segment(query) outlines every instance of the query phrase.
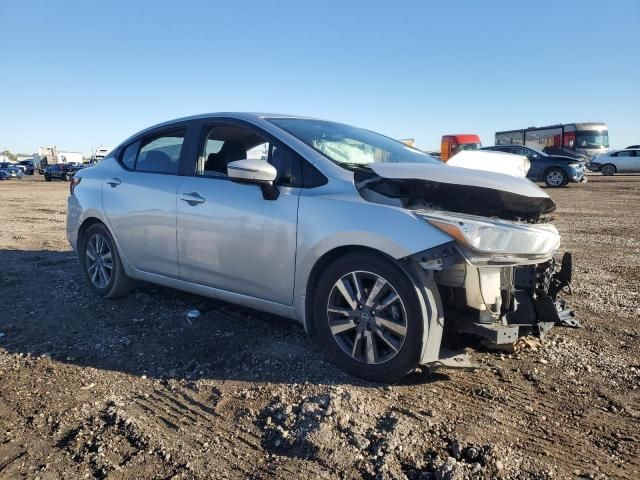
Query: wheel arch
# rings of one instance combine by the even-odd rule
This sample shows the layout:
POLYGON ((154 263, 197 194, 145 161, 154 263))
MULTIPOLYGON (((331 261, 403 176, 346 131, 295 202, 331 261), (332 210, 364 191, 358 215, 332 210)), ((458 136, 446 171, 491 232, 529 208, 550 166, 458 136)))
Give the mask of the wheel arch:
POLYGON ((87 230, 93 225, 99 223, 103 225, 110 231, 109 227, 102 220, 97 217, 90 216, 83 220, 78 229, 78 250, 82 244, 84 240, 84 236, 87 230))
POLYGON ((128 259, 110 225, 106 218, 103 218, 101 212, 97 211, 93 211, 84 218, 82 219, 78 228, 77 247, 79 253, 86 232, 92 225, 99 224, 103 225, 109 233, 116 247, 124 270, 127 276, 134 278, 136 277, 136 269, 129 263, 128 259))
POLYGON ((360 245, 342 245, 326 252, 320 256, 313 266, 307 278, 306 287, 304 291, 304 313, 303 322, 305 330, 309 335, 313 335, 315 331, 312 312, 314 295, 318 280, 322 272, 332 263, 338 259, 348 254, 355 253, 366 253, 377 256, 397 266, 408 278, 410 281, 414 281, 407 273, 405 269, 400 266, 397 260, 381 251, 371 247, 360 245))
POLYGON ((569 177, 568 173, 562 165, 553 164, 546 167, 544 171, 543 170, 542 181, 546 181, 547 174, 552 170, 560 170, 563 174, 565 178, 565 186, 568 181, 569 177))
POLYGON ((602 172, 602 169, 607 166, 609 165, 613 167, 613 174, 617 173, 617 166, 616 164, 611 162, 608 162, 604 164, 600 167, 600 172, 602 172))

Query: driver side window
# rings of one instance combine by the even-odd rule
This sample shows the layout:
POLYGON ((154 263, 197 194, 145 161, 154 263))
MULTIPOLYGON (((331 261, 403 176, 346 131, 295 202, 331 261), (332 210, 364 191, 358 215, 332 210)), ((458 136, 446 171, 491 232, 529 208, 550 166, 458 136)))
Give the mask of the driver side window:
POLYGON ((274 144, 255 132, 241 126, 219 124, 206 129, 206 134, 196 166, 196 175, 208 177, 227 177, 227 165, 234 161, 246 159, 260 160, 271 163, 277 170, 276 185, 297 187, 302 186, 302 160, 299 156, 288 149, 274 144))
POLYGON ((246 159, 266 159, 269 145, 266 139, 244 128, 233 125, 215 125, 208 129, 196 167, 196 175, 212 177, 227 177, 227 164, 234 161, 246 159))

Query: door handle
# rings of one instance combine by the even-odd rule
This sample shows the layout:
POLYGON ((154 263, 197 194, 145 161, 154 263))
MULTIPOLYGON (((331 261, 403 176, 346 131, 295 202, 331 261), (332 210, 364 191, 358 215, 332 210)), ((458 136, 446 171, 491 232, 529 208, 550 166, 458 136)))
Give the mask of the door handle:
POLYGON ((114 188, 121 184, 121 179, 116 177, 111 177, 113 178, 108 178, 106 181, 110 186, 114 188))
POLYGON ((180 199, 183 201, 187 202, 189 205, 194 206, 198 204, 206 203, 205 202, 206 200, 196 192, 193 192, 189 193, 182 193, 180 199))

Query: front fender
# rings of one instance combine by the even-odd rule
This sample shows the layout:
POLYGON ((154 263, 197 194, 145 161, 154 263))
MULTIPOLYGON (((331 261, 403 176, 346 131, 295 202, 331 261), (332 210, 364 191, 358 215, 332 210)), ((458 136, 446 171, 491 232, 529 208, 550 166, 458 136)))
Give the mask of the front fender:
POLYGON ((305 305, 305 296, 312 269, 323 256, 334 249, 347 246, 363 247, 375 250, 396 259, 400 259, 414 254, 452 241, 452 238, 422 220, 418 219, 408 210, 398 207, 374 203, 347 196, 337 195, 333 196, 300 196, 294 301, 297 317, 304 323, 305 305))

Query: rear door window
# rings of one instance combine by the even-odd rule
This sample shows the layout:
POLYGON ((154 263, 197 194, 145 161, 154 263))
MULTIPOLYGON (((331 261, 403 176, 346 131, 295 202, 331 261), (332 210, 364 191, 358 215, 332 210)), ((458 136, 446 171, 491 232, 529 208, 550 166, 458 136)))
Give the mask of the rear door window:
POLYGON ((135 169, 135 164, 137 157, 138 152, 140 145, 140 141, 136 141, 125 149, 122 155, 121 160, 122 164, 127 168, 131 170, 135 169))
POLYGON ((135 163, 135 170, 141 172, 171 174, 177 174, 180 157, 185 136, 185 130, 176 130, 145 139, 141 147, 135 163))

